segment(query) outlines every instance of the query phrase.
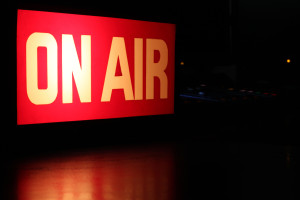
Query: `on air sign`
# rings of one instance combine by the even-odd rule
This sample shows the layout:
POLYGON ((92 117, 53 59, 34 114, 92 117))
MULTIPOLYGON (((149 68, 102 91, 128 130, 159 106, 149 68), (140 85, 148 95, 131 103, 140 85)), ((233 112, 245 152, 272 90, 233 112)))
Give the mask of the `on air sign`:
POLYGON ((174 112, 174 75, 175 41, 175 24, 169 24, 112 18, 38 11, 18 10, 17 27, 17 124, 27 124, 57 122, 137 116, 165 114, 170 114, 174 112))

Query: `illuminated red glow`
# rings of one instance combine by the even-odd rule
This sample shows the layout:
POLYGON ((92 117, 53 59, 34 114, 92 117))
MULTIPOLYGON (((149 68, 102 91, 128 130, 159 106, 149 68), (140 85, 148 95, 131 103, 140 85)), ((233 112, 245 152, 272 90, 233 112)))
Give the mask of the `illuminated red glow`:
POLYGON ((37 51, 38 51, 38 84, 38 88, 41 89, 47 89, 47 58, 46 53, 47 55, 47 49, 44 47, 39 47, 37 51))
POLYGON ((175 47, 175 24, 170 24, 81 15, 22 10, 18 10, 17 33, 17 124, 28 124, 98 119, 148 115, 169 114, 174 113, 174 69, 175 47), (34 74, 37 68, 37 75, 34 74))
POLYGON ((136 199, 141 200, 170 200, 174 198, 174 169, 173 156, 170 152, 164 151, 144 151, 142 152, 132 152, 105 154, 96 154, 85 156, 81 156, 53 159, 41 162, 34 162, 20 167, 18 179, 18 200, 117 200, 124 199, 132 200, 136 199))

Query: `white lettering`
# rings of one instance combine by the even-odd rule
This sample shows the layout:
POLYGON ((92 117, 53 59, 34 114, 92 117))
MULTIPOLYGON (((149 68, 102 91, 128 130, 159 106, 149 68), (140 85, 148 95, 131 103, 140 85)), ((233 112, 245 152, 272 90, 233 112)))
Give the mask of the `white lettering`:
POLYGON ((81 35, 81 67, 80 65, 73 37, 72 35, 63 34, 62 37, 62 83, 63 91, 63 103, 73 103, 73 95, 72 74, 78 91, 79 97, 81 102, 91 102, 91 35, 81 35))
POLYGON ((57 73, 58 69, 57 62, 57 43, 54 37, 49 33, 44 33, 36 32, 31 34, 27 40, 26 45, 26 79, 27 93, 28 97, 33 104, 41 105, 46 104, 50 104, 56 99, 58 91, 57 73), (47 47, 47 89, 38 89, 38 70, 37 51, 38 47, 47 47))

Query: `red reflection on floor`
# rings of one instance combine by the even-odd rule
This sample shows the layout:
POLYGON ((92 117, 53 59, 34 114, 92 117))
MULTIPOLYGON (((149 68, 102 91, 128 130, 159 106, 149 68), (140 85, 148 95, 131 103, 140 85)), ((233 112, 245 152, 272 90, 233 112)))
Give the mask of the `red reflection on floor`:
POLYGON ((87 155, 81 155, 48 159, 47 161, 32 162, 20 167, 18 178, 18 200, 169 200, 174 199, 174 166, 172 153, 168 150, 155 150, 139 151, 138 150, 116 153, 91 153, 87 155))

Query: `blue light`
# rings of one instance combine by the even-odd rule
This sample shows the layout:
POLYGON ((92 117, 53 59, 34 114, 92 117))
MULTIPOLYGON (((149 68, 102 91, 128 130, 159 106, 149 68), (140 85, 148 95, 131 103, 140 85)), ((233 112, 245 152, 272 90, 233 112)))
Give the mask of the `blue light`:
POLYGON ((207 97, 199 96, 195 96, 183 94, 180 94, 180 97, 188 98, 192 99, 196 99, 201 100, 215 102, 219 102, 219 100, 214 99, 207 97))

